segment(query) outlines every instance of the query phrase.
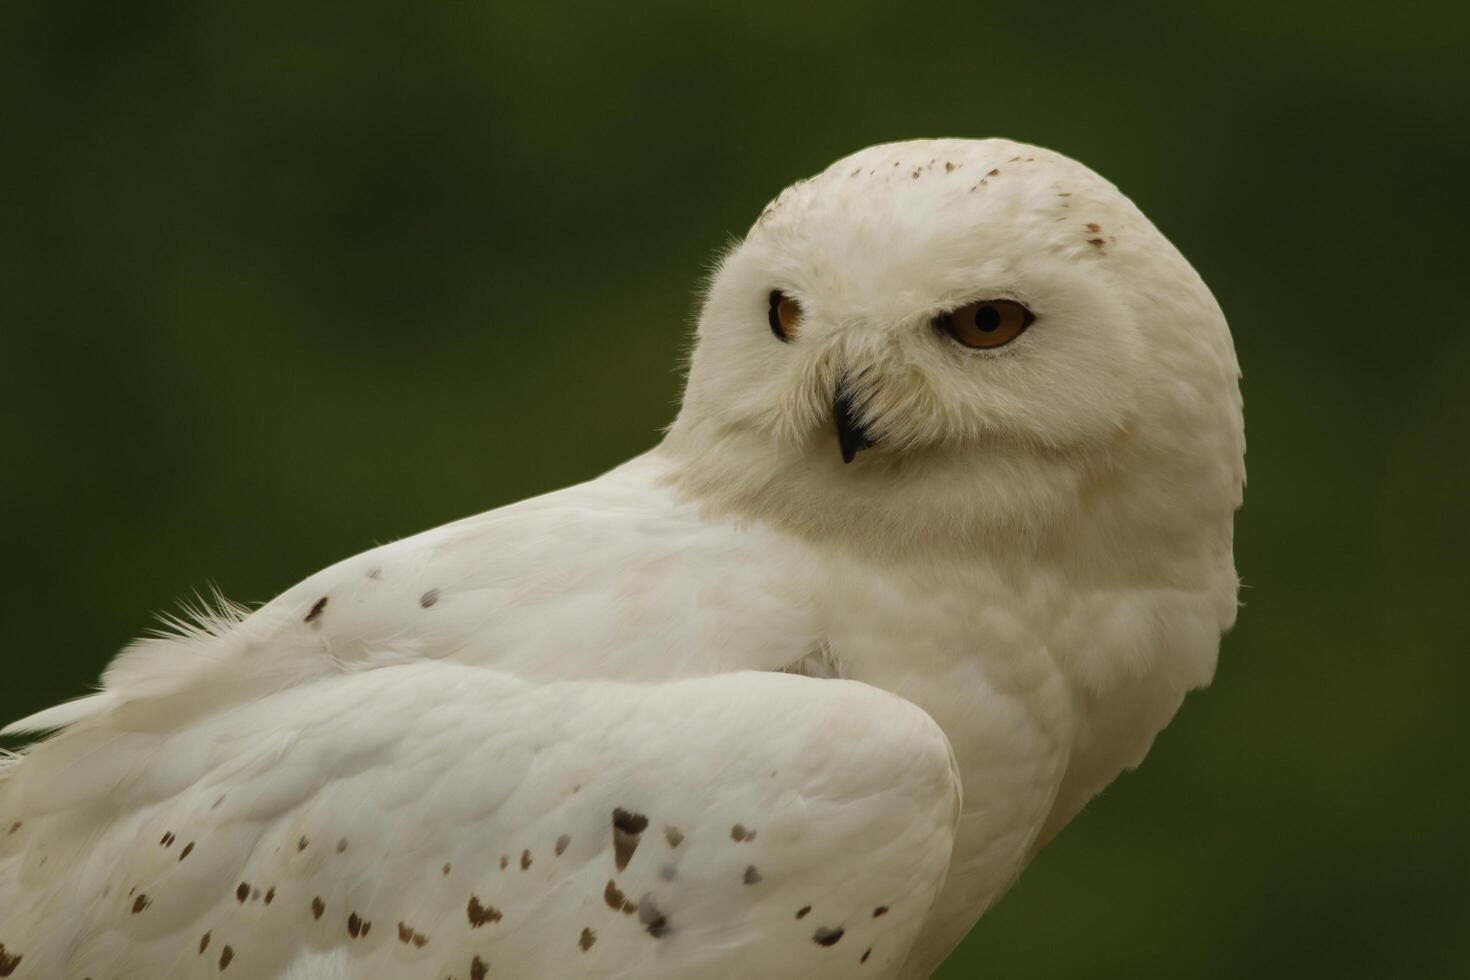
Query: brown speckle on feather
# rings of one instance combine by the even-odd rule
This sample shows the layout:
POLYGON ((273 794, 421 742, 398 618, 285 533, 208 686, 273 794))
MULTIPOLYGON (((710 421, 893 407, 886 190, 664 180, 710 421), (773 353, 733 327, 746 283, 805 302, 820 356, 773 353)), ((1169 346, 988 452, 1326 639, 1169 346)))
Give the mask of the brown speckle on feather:
POLYGON ((647 933, 655 938, 661 938, 669 933, 670 928, 667 916, 655 905, 651 895, 644 895, 641 901, 639 909, 639 921, 645 925, 647 933))
POLYGON ((479 928, 487 923, 493 923, 501 921, 502 913, 494 907, 482 904, 478 897, 472 894, 467 905, 467 918, 472 928, 479 928))
POLYGON ((604 900, 609 907, 616 911, 621 911, 627 914, 632 914, 638 911, 638 905, 628 900, 624 894, 616 885, 615 881, 610 879, 607 883, 604 892, 604 900))
POLYGON ((826 947, 834 946, 845 934, 845 928, 818 927, 813 934, 813 942, 826 947))
POLYGON ((625 870, 639 846, 641 835, 647 828, 649 822, 647 816, 618 807, 613 810, 612 819, 615 865, 619 871, 625 870))
POLYGON ((318 599, 313 605, 305 617, 304 622, 311 624, 316 624, 320 619, 328 603, 328 597, 325 596, 318 599))

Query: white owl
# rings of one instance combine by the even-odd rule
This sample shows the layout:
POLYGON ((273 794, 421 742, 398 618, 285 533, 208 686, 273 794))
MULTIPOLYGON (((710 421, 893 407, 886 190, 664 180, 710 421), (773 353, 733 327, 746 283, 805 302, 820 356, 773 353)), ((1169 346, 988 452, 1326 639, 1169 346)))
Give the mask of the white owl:
POLYGON ((1138 764, 1187 691, 1211 680, 1220 634, 1236 617, 1231 521, 1244 487, 1242 410, 1231 338, 1216 302, 1187 262, 1116 188, 1062 155, 1009 141, 925 140, 870 147, 783 191, 718 267, 704 305, 680 414, 659 446, 598 479, 380 547, 323 570, 252 613, 231 606, 124 651, 106 672, 102 692, 14 723, 8 732, 60 731, 7 763, 0 779, 0 978, 704 978, 927 977, 1055 832, 1123 769, 1138 764))

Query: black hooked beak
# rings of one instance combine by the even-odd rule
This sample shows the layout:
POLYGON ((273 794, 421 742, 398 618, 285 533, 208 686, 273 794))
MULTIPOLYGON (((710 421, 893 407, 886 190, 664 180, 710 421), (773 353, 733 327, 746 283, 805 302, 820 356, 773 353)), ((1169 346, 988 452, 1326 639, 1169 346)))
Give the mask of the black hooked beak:
POLYGON ((854 417, 854 404, 845 378, 838 386, 835 394, 833 413, 840 451, 845 464, 850 464, 858 452, 874 445, 866 429, 854 417))

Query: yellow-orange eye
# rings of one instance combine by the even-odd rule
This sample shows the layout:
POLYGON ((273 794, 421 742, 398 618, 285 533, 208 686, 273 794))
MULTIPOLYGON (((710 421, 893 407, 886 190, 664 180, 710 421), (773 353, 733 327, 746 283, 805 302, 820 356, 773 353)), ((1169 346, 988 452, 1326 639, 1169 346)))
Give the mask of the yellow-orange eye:
POLYGON ((937 318, 936 324, 958 342, 968 347, 980 349, 998 348, 1012 341, 1034 322, 1035 317, 1023 304, 1010 300, 989 300, 969 304, 937 318))
POLYGON ((802 310, 799 303, 779 290, 772 290, 769 295, 769 306, 768 321, 773 334, 784 342, 789 342, 795 338, 802 315, 802 310))

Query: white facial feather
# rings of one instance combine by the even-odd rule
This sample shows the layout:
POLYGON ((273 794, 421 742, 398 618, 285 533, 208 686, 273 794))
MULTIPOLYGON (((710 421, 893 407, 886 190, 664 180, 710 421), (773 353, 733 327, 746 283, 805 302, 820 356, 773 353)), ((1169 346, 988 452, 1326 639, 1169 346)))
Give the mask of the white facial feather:
POLYGON ((863 150, 782 192, 719 266, 701 316, 684 404, 667 444, 687 460, 677 483, 716 512, 767 519, 816 539, 841 539, 887 554, 1025 542, 1032 549, 1098 519, 1127 525, 1108 532, 1195 533, 1200 515, 1227 516, 1240 499, 1242 430, 1234 354, 1223 316, 1194 271, 1128 200, 1085 167, 1049 151, 1001 140, 937 140, 882 145, 863 150), (1003 298, 1023 302, 1038 318, 1015 342, 994 351, 967 350, 934 328, 932 318, 971 301, 1003 298), (877 445, 844 468, 832 439, 833 390, 846 376, 877 445), (799 300, 804 313, 798 337, 781 344, 767 327, 768 295, 775 288, 799 300))

